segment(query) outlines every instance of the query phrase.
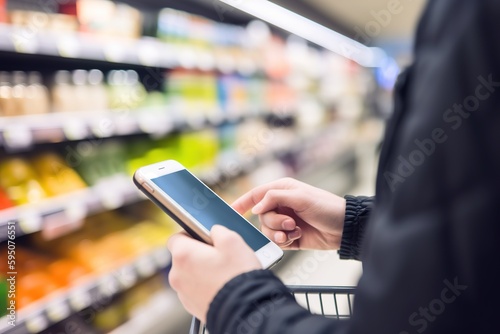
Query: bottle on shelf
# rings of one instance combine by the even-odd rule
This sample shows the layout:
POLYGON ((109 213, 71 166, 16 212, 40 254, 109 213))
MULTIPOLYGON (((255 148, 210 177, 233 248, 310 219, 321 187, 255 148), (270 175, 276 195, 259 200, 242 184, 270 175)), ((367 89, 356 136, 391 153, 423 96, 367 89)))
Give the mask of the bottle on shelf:
POLYGON ((54 81, 52 89, 52 106, 54 112, 66 112, 70 111, 75 110, 74 102, 75 102, 74 92, 73 88, 71 84, 71 73, 65 70, 61 70, 56 72, 54 76, 54 81))
POLYGON ((111 71, 108 76, 108 80, 110 101, 110 109, 126 112, 136 110, 142 106, 146 99, 147 93, 143 85, 139 80, 138 72, 131 70, 126 71, 124 70, 118 70, 116 71, 111 71))
POLYGON ((84 70, 79 69, 72 72, 72 85, 74 97, 74 105, 72 109, 76 111, 90 111, 89 104, 88 88, 87 84, 88 72, 84 70))
POLYGON ((104 85, 104 76, 103 72, 97 69, 91 69, 88 74, 88 89, 87 87, 88 95, 88 100, 91 104, 90 111, 103 111, 108 109, 109 102, 108 95, 106 89, 104 85))
POLYGON ((13 103, 15 109, 14 114, 19 115, 26 114, 27 110, 26 102, 27 98, 26 94, 27 92, 27 86, 26 84, 27 80, 26 73, 21 71, 14 71, 12 74, 12 85, 13 83, 12 92, 13 103))
POLYGON ((11 116, 16 115, 16 108, 13 96, 13 91, 11 79, 11 75, 7 72, 0 72, 0 116, 11 116))
POLYGON ((28 114, 44 114, 49 112, 50 108, 49 93, 47 88, 43 85, 42 81, 42 77, 40 73, 34 71, 28 73, 28 84, 26 89, 25 112, 28 114))

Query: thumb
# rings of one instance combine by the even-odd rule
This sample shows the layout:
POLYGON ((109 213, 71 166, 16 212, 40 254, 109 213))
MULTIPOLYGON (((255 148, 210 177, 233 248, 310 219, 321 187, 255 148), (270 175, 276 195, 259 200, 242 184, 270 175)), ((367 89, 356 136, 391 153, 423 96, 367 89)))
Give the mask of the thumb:
POLYGON ((213 246, 216 248, 232 248, 239 247, 239 245, 243 245, 248 246, 243 239, 239 234, 221 225, 214 225, 210 232, 211 238, 213 242, 213 246))
POLYGON ((304 211, 307 207, 307 198, 301 197, 301 192, 292 190, 273 189, 267 192, 263 198, 252 210, 252 214, 260 214, 268 212, 274 210, 279 207, 287 207, 297 212, 304 211))

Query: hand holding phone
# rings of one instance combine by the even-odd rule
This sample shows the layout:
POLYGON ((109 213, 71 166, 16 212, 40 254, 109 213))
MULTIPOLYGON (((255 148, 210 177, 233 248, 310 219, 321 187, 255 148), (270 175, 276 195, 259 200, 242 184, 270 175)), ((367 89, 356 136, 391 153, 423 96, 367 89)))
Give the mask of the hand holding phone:
POLYGON ((280 260, 283 256, 283 251, 229 205, 178 162, 172 159, 162 162, 139 168, 134 175, 134 182, 143 193, 187 231, 193 238, 211 244, 210 231, 214 225, 222 225, 238 233, 253 250, 264 268, 269 268, 280 260))

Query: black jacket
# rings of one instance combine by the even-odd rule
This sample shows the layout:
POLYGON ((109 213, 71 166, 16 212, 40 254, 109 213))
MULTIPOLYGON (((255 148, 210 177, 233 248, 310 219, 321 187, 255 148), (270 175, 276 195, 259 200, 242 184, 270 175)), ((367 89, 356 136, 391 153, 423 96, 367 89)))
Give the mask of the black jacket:
MULTIPOLYGON (((498 256, 500 252, 500 76, 500 0, 430 0, 417 31, 414 64, 399 79, 396 89, 395 112, 388 125, 380 160, 375 203, 364 233, 361 256, 364 271, 357 290, 352 318, 345 322, 312 315, 297 305, 282 283, 270 271, 255 271, 238 276, 225 285, 212 302, 208 313, 207 326, 211 334, 234 334, 263 333, 268 334, 379 333, 384 334, 419 333, 500 333, 500 272, 498 256)), ((359 221, 351 220, 350 234, 344 235, 342 257, 358 258, 359 221)))

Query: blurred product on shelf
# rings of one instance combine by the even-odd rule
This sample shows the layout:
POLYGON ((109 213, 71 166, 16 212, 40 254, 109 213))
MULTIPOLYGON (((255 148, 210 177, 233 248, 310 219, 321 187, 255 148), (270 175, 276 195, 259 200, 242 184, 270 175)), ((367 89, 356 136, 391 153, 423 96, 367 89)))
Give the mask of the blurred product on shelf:
POLYGON ((219 144, 216 129, 207 129, 201 131, 181 133, 172 135, 164 139, 156 140, 146 139, 130 143, 128 150, 128 173, 131 175, 140 167, 157 162, 169 159, 175 159, 182 162, 186 166, 193 168, 197 171, 209 169, 217 165, 216 162, 219 144))
POLYGON ((59 156, 51 152, 40 154, 32 158, 32 164, 38 175, 39 180, 43 187, 50 196, 55 196, 69 193, 86 187, 86 185, 78 174, 68 166, 66 162, 59 156))
POLYGON ((78 160, 75 163, 75 168, 88 185, 91 186, 97 185, 99 182, 115 176, 117 175, 126 174, 126 165, 127 157, 126 148, 123 143, 122 143, 117 140, 108 140, 96 145, 97 146, 77 144, 72 152, 75 152, 75 156, 78 156, 78 160))
POLYGON ((161 275, 155 275, 121 294, 108 305, 100 312, 98 312, 92 322, 93 326, 100 331, 105 333, 110 331, 134 317, 135 314, 141 314, 141 310, 148 307, 152 298, 156 295, 168 290, 165 285, 165 278, 161 275))
POLYGON ((0 23, 4 23, 7 22, 7 15, 6 4, 7 0, 0 0, 0 23))
MULTIPOLYGON (((155 213, 146 214, 143 210, 141 216, 136 213, 127 215, 112 212, 108 212, 88 218, 82 229, 60 238, 49 241, 44 239, 41 233, 30 235, 30 249, 20 244, 16 244, 16 269, 17 273, 16 290, 16 305, 18 309, 23 309, 28 305, 62 288, 80 286, 96 275, 100 275, 109 272, 146 253, 158 247, 164 247, 166 239, 178 228, 163 217, 160 221, 152 221, 149 217, 159 216, 155 213)), ((1 272, 9 272, 6 259, 7 249, 6 243, 1 243, 0 248, 3 260, 0 266, 1 272)))
POLYGON ((108 100, 109 100, 108 94, 104 85, 104 75, 101 70, 94 69, 89 71, 81 70, 76 70, 72 72, 66 71, 57 71, 54 76, 52 90, 53 111, 58 112, 69 112, 73 111, 96 112, 107 110, 109 106, 108 100))
POLYGON ((143 19, 140 11, 128 5, 107 0, 76 0, 76 10, 81 32, 94 34, 102 37, 128 39, 138 39, 142 34, 142 23, 143 19))
POLYGON ((14 157, 9 157, 0 161, 0 185, 6 192, 10 200, 17 205, 32 203, 37 203, 46 198, 47 194, 41 185, 37 178, 37 174, 26 159, 14 157))
POLYGON ((124 112, 132 112, 144 108, 167 110, 172 116, 195 121, 205 118, 216 120, 222 117, 236 117, 260 113, 291 111, 297 109, 298 92, 292 87, 279 81, 236 75, 218 75, 210 72, 190 71, 181 69, 172 71, 166 75, 163 92, 157 91, 147 92, 136 71, 130 70, 112 70, 107 75, 107 84, 105 85, 103 72, 96 69, 90 70, 58 71, 52 76, 50 93, 46 86, 42 84, 41 74, 37 72, 0 72, 0 116, 12 116, 32 114, 45 114, 51 112, 103 112, 108 110, 124 112))
POLYGON ((11 116, 16 114, 17 112, 14 100, 12 93, 12 83, 11 78, 8 72, 0 72, 0 116, 11 116))
POLYGON ((13 10, 9 12, 9 21, 13 26, 29 28, 36 26, 36 29, 47 31, 51 31, 59 33, 70 32, 78 31, 78 22, 74 16, 56 13, 52 13, 47 11, 42 12, 38 11, 18 10, 13 10))
POLYGON ((26 88, 24 107, 25 114, 44 114, 50 112, 50 104, 49 93, 47 87, 43 85, 41 73, 37 72, 28 72, 28 84, 26 88))
POLYGON ((183 117, 190 118, 203 117, 211 118, 223 115, 230 117, 236 117, 251 114, 285 110, 290 111, 295 109, 297 92, 292 88, 280 82, 236 75, 216 75, 209 73, 202 73, 184 70, 174 70, 166 78, 165 90, 167 95, 167 103, 173 110, 182 111, 183 117))
POLYGON ((75 171, 69 167, 63 159, 54 153, 49 152, 40 154, 29 160, 24 158, 16 157, 10 157, 3 159, 0 163, 0 187, 4 189, 8 199, 17 205, 38 203, 48 197, 66 194, 86 187, 85 183, 75 171))
POLYGON ((0 188, 0 210, 6 209, 11 207, 14 206, 14 205, 11 200, 2 188, 0 188))
POLYGON ((0 72, 0 116, 26 115, 29 114, 41 114, 49 112, 49 101, 48 90, 42 83, 40 72, 31 72, 27 73, 20 71, 16 71, 11 73, 5 72, 0 72))
POLYGON ((147 93, 142 83, 140 83, 137 72, 130 70, 127 71, 122 70, 118 71, 111 71, 108 76, 109 96, 109 108, 112 110, 128 111, 138 109, 144 105, 147 95, 147 93))
POLYGON ((71 73, 68 71, 62 71, 55 72, 52 89, 52 94, 53 112, 65 112, 71 111, 82 106, 77 106, 74 102, 74 89, 72 85, 71 78, 71 73))
MULTIPOLYGON (((89 272, 81 265, 68 259, 56 259, 46 254, 42 254, 38 251, 29 249, 20 245, 16 245, 16 269, 17 273, 16 280, 16 292, 15 297, 17 309, 22 309, 35 301, 40 299, 62 287, 69 285, 76 285, 80 283, 80 279, 89 272)), ((2 272, 10 272, 6 266, 7 261, 2 261, 4 262, 0 265, 2 272)), ((7 245, 2 243, 1 248, 2 254, 7 254, 7 245)))

